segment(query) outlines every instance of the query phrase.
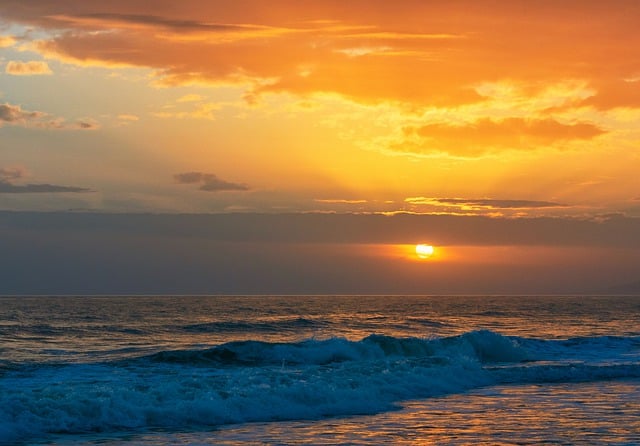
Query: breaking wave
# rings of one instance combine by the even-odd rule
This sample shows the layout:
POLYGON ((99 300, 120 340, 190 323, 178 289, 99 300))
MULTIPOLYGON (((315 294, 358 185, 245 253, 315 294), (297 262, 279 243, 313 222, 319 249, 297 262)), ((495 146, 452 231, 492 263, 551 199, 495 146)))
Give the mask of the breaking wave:
POLYGON ((379 412, 394 409, 403 400, 455 393, 486 385, 584 381, 623 378, 640 378, 640 337, 592 337, 563 340, 545 340, 508 336, 489 331, 473 331, 458 336, 428 339, 371 335, 357 342, 340 338, 284 343, 253 341, 231 342, 204 349, 162 351, 141 357, 100 363, 58 364, 47 363, 24 366, 6 362, 0 365, 0 442, 24 442, 57 433, 83 433, 155 428, 214 426, 240 422, 306 419, 379 412))

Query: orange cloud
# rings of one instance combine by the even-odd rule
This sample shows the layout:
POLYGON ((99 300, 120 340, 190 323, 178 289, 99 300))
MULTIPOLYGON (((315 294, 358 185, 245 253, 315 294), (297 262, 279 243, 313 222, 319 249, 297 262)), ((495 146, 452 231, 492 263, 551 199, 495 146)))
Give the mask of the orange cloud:
POLYGON ((160 79, 169 85, 196 82, 246 82, 251 93, 290 92, 300 94, 331 92, 361 101, 398 101, 412 104, 449 106, 482 101, 473 87, 479 83, 507 79, 556 83, 569 79, 583 79, 597 90, 591 102, 601 107, 640 106, 640 96, 622 94, 632 88, 626 80, 640 72, 640 33, 636 32, 640 9, 638 2, 567 1, 560 4, 534 4, 522 1, 498 1, 487 5, 478 1, 434 2, 406 0, 398 4, 379 0, 342 2, 331 0, 310 3, 293 0, 276 0, 267 3, 257 0, 230 1, 184 1, 179 4, 114 1, 97 5, 79 0, 49 2, 42 0, 30 1, 28 7, 18 0, 6 0, 0 8, 0 14, 6 20, 40 26, 54 33, 36 46, 45 54, 76 63, 154 67, 160 79))
POLYGON ((494 120, 485 118, 465 125, 454 125, 439 123, 430 124, 418 127, 410 126, 405 128, 406 142, 397 145, 395 149, 400 150, 422 152, 444 152, 452 155, 467 156, 476 156, 496 150, 511 150, 534 149, 544 146, 576 139, 591 139, 606 132, 591 123, 564 124, 552 119, 535 119, 509 118, 501 120, 494 120))

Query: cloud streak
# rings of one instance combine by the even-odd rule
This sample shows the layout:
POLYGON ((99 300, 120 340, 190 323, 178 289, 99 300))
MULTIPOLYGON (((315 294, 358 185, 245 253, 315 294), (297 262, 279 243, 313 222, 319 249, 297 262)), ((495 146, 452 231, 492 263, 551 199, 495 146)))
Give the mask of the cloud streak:
POLYGON ((255 28, 248 25, 241 25, 218 23, 204 22, 189 19, 179 20, 151 14, 98 13, 90 13, 86 14, 65 14, 50 16, 52 20, 71 26, 78 26, 110 28, 125 28, 139 29, 144 27, 148 27, 152 29, 162 28, 179 32, 207 31, 208 32, 220 32, 234 30, 243 30, 255 28))
POLYGON ((405 198, 405 202, 415 205, 424 205, 441 206, 457 208, 463 210, 501 209, 530 209, 553 208, 558 208, 569 207, 565 204, 545 201, 519 200, 489 199, 490 198, 476 199, 454 198, 438 198, 416 197, 405 198))
POLYGON ((199 185, 198 189, 202 191, 211 192, 242 191, 247 191, 250 189, 248 185, 240 183, 235 183, 220 179, 215 174, 199 172, 191 172, 179 173, 174 175, 174 180, 180 184, 195 184, 199 185))

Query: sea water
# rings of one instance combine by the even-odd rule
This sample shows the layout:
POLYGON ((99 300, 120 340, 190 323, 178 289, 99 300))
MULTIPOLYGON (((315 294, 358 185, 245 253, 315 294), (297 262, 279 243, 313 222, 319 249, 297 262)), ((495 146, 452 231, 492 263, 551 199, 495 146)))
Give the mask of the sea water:
POLYGON ((127 444, 164 445, 311 444, 640 444, 640 298, 627 296, 227 296, 97 297, 70 296, 62 297, 0 297, 0 444, 118 445, 127 444))

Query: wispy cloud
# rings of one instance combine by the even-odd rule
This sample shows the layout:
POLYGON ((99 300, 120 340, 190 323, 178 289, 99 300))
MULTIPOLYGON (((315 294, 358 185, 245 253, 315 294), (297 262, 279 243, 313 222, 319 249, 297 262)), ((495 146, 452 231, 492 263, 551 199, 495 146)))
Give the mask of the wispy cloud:
POLYGON ((25 110, 20 106, 6 103, 0 105, 0 128, 4 125, 16 125, 25 127, 57 130, 55 129, 68 130, 94 130, 100 127, 99 123, 91 119, 81 119, 74 122, 68 122, 64 119, 59 117, 53 117, 47 113, 40 111, 31 111, 25 110))
POLYGON ((174 175, 175 181, 180 184, 195 184, 199 185, 198 189, 202 191, 212 192, 233 191, 246 191, 250 189, 247 184, 230 182, 219 178, 215 174, 199 172, 193 172, 179 173, 174 175))
POLYGON ((18 61, 9 61, 5 67, 5 71, 7 74, 19 76, 44 75, 49 75, 53 73, 48 65, 46 61, 30 61, 26 62, 18 61))

